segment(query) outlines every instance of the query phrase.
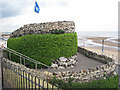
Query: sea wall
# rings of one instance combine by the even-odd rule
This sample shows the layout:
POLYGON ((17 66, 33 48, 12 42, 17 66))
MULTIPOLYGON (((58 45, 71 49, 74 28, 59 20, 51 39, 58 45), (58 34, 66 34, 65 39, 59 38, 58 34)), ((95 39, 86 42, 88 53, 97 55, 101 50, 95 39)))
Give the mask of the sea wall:
POLYGON ((56 22, 53 22, 39 23, 28 24, 23 26, 24 27, 21 27, 13 32, 12 33, 10 36, 10 38, 14 38, 19 37, 30 34, 43 34, 50 33, 55 30, 64 30, 66 34, 67 33, 71 33, 75 32, 75 23, 72 21, 60 21, 56 22))
POLYGON ((82 83, 87 82, 94 80, 97 80, 113 76, 116 74, 115 69, 115 63, 113 59, 105 56, 103 55, 97 55, 97 54, 92 52, 79 47, 78 48, 78 52, 81 53, 86 56, 93 59, 98 61, 104 63, 104 65, 98 66, 92 69, 82 70, 74 71, 70 71, 56 72, 52 73, 57 76, 55 77, 58 79, 64 79, 62 80, 67 81, 70 79, 68 78, 73 78, 73 82, 78 82, 82 83))
POLYGON ((52 63, 51 68, 58 69, 63 68, 61 69, 68 68, 75 67, 77 63, 77 54, 74 55, 70 57, 64 58, 66 57, 60 57, 59 59, 55 60, 52 61, 52 63))

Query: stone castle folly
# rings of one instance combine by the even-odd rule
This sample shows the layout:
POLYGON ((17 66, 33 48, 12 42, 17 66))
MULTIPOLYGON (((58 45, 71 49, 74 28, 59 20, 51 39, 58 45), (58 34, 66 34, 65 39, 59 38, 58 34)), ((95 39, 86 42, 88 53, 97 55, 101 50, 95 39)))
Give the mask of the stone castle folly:
POLYGON ((58 22, 53 22, 39 23, 28 24, 23 26, 24 27, 21 27, 13 32, 12 33, 10 36, 10 38, 14 38, 19 37, 30 34, 45 34, 50 33, 54 30, 64 30, 66 34, 67 33, 71 33, 75 32, 75 23, 72 21, 56 21, 58 22))
MULTIPOLYGON (((54 22, 38 23, 23 25, 25 26, 21 27, 13 32, 12 33, 10 36, 10 38, 15 38, 31 34, 37 35, 38 34, 47 34, 51 33, 56 30, 61 30, 65 32, 63 33, 74 33, 75 31, 75 23, 72 21, 56 21, 58 22, 54 22)), ((76 66, 77 62, 77 54, 76 54, 72 56, 67 58, 63 57, 58 58, 60 59, 54 60, 53 59, 52 64, 51 67, 53 68, 57 68, 55 69, 60 68, 68 68, 76 66)))

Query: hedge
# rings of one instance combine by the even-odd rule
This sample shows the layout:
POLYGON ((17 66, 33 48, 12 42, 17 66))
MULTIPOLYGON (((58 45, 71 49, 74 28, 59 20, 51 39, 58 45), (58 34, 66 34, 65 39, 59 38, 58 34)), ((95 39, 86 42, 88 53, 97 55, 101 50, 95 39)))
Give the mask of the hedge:
MULTIPOLYGON (((10 48, 19 52, 34 59, 39 61, 49 66, 51 66, 52 62, 52 60, 55 60, 61 57, 69 57, 77 53, 77 34, 75 33, 66 33, 64 34, 48 34, 32 35, 28 35, 16 38, 11 38, 9 39, 7 44, 8 48, 10 48)), ((18 62, 19 62, 18 57, 17 57, 14 55, 12 55, 12 60, 18 62)), ((31 67, 34 67, 34 64, 28 63, 32 65, 31 67)), ((39 67, 41 67, 40 64, 39 67)))

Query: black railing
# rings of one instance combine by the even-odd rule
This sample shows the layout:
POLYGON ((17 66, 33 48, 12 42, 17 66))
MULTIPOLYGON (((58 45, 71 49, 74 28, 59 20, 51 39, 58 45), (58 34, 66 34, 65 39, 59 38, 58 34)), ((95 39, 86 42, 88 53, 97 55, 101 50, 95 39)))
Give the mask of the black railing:
POLYGON ((14 88, 21 89, 19 88, 29 89, 27 88, 36 89, 46 89, 44 90, 53 89, 59 89, 59 87, 55 84, 54 83, 52 84, 48 83, 50 82, 44 79, 43 80, 38 76, 34 74, 30 73, 25 70, 21 70, 23 69, 21 68, 17 65, 9 63, 7 60, 7 59, 1 57, 1 63, 2 79, 2 87, 5 88, 14 88))
POLYGON ((35 64, 35 68, 37 69, 39 64, 40 65, 41 65, 47 68, 51 68, 49 66, 43 63, 38 61, 39 60, 35 60, 27 56, 16 51, 9 48, 4 47, 4 48, 0 50, 7 51, 9 58, 9 60, 12 60, 12 54, 14 54, 14 55, 19 57, 19 63, 25 65, 27 64, 24 62, 28 61, 34 64, 35 64))

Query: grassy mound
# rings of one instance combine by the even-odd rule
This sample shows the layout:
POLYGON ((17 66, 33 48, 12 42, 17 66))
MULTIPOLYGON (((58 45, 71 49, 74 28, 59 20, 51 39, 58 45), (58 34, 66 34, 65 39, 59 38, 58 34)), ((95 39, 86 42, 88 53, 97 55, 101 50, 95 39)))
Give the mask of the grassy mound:
MULTIPOLYGON (((10 48, 19 52, 32 58, 41 62, 50 66, 52 64, 52 60, 54 60, 60 57, 69 57, 75 54, 76 52, 77 54, 77 34, 75 33, 66 33, 64 34, 49 34, 33 35, 28 35, 16 38, 10 38, 8 41, 8 48, 10 48)), ((19 58, 14 55, 12 55, 12 60, 18 62, 19 62, 19 58)), ((33 66, 31 67, 34 67, 34 64, 29 63, 33 66)), ((40 64, 39 67, 41 67, 40 64)))

